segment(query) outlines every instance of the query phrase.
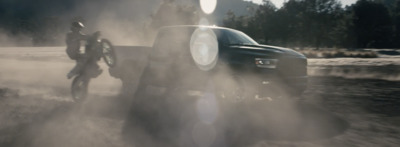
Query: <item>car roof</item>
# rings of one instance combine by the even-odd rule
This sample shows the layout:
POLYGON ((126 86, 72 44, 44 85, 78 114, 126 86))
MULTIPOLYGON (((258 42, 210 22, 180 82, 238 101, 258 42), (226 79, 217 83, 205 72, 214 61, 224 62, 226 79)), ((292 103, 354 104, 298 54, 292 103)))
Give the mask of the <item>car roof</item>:
POLYGON ((224 27, 215 26, 214 24, 214 26, 200 25, 176 25, 174 26, 165 26, 160 28, 160 30, 170 29, 175 28, 181 28, 192 29, 203 28, 216 29, 223 30, 227 30, 238 31, 236 30, 224 27))

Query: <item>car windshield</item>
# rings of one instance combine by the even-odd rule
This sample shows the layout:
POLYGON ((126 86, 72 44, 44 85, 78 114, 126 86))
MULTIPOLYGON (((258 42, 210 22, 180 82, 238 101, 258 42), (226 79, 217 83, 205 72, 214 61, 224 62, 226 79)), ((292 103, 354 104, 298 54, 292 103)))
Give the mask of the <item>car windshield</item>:
POLYGON ((223 30, 222 32, 226 38, 224 41, 226 44, 231 45, 258 45, 258 43, 244 33, 239 31, 229 30, 223 30))

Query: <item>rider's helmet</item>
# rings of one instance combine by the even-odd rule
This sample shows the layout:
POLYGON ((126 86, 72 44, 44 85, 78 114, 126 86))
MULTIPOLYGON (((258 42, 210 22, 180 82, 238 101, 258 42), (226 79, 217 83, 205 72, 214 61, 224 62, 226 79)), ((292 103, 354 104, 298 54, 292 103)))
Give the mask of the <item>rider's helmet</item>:
POLYGON ((78 21, 74 21, 76 22, 72 22, 71 26, 71 30, 74 31, 79 31, 86 26, 82 25, 84 24, 78 21))

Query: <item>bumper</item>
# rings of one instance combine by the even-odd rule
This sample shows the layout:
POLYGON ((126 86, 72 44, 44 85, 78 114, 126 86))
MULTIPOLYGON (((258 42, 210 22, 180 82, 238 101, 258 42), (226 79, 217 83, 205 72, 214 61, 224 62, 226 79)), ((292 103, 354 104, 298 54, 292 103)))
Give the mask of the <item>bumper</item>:
POLYGON ((284 79, 284 81, 289 88, 293 92, 298 94, 299 93, 303 93, 307 88, 308 80, 308 76, 303 76, 299 77, 289 77, 284 79))
POLYGON ((257 83, 261 88, 260 90, 265 90, 269 88, 269 86, 274 85, 272 86, 277 86, 277 85, 283 88, 287 91, 294 94, 300 94, 304 92, 307 88, 308 80, 308 76, 305 74, 288 76, 288 75, 283 74, 276 70, 272 69, 257 69, 253 74, 252 73, 253 77, 257 77, 255 82, 254 80, 253 83, 257 83))

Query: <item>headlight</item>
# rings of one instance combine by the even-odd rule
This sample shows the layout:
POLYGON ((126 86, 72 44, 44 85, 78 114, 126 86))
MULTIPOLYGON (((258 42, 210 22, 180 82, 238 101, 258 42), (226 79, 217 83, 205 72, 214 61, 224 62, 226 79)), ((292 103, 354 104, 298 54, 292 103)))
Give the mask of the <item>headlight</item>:
POLYGON ((264 68, 276 68, 278 61, 277 59, 269 59, 255 58, 255 63, 257 67, 264 68))

